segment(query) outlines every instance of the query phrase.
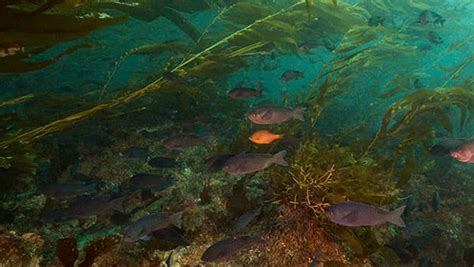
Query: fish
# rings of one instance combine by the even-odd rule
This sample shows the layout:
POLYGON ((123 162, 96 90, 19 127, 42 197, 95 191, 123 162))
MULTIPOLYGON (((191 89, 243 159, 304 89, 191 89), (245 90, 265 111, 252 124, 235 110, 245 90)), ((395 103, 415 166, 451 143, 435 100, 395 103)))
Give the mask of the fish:
POLYGON ((55 209, 47 211, 41 214, 40 219, 46 223, 50 223, 57 222, 62 220, 77 219, 84 219, 88 218, 92 216, 104 216, 111 215, 115 212, 124 212, 124 202, 127 198, 126 197, 114 198, 113 199, 111 195, 108 194, 104 195, 84 198, 80 198, 71 203, 68 207, 60 209, 55 209))
POLYGON ((269 167, 274 164, 277 164, 283 166, 288 166, 288 164, 284 158, 288 151, 283 150, 273 155, 271 154, 248 153, 250 154, 240 154, 233 157, 228 160, 223 168, 224 172, 235 175, 242 175, 256 172, 261 171, 269 167))
POLYGON ((186 148, 194 146, 201 144, 205 142, 205 138, 196 135, 190 134, 179 134, 181 135, 176 135, 171 137, 164 141, 164 146, 168 149, 175 149, 186 148))
POLYGON ((228 159, 229 159, 235 156, 235 154, 222 154, 220 155, 216 155, 206 159, 204 163, 206 167, 208 172, 212 173, 216 172, 221 171, 228 159))
POLYGON ((43 194, 48 197, 57 199, 77 197, 77 196, 86 195, 97 193, 97 188, 98 184, 96 183, 82 184, 84 183, 54 183, 48 184, 40 188, 39 192, 43 194))
POLYGON ((435 144, 430 150, 431 154, 435 156, 450 156, 456 160, 460 162, 467 163, 474 163, 474 139, 469 140, 467 139, 448 139, 435 144))
POLYGON ((261 97, 263 92, 263 88, 261 84, 260 83, 255 89, 253 88, 243 87, 239 86, 234 88, 227 93, 227 95, 231 98, 235 100, 242 100, 255 97, 261 97))
POLYGON ((474 163, 474 139, 472 140, 468 140, 462 143, 462 144, 451 150, 450 154, 452 158, 453 158, 460 162, 469 163, 474 163))
POLYGON ((260 237, 243 236, 241 237, 232 237, 221 240, 217 242, 212 245, 205 251, 201 257, 201 260, 205 262, 221 262, 227 260, 236 254, 242 251, 249 249, 254 246, 265 243, 260 237))
POLYGON ((368 26, 374 27, 379 26, 384 26, 384 22, 385 18, 383 18, 380 16, 373 16, 369 18, 368 22, 368 26))
POLYGON ((269 144, 276 140, 283 138, 283 135, 281 134, 275 134, 268 130, 259 130, 255 132, 249 137, 249 140, 256 144, 269 144))
POLYGON ((438 193, 437 191, 433 193, 432 202, 432 206, 434 210, 434 211, 438 211, 440 207, 441 200, 440 198, 439 191, 438 193))
POLYGON ((419 18, 419 24, 423 26, 426 26, 430 24, 436 25, 443 26, 446 21, 441 15, 433 11, 429 10, 424 10, 420 13, 419 18))
POLYGON ((148 148, 146 147, 133 146, 126 149, 122 152, 120 153, 124 156, 131 158, 141 158, 146 157, 149 153, 150 152, 148 148))
POLYGON ((177 164, 176 160, 177 159, 158 156, 153 158, 148 161, 148 165, 155 168, 172 168, 177 166, 177 164))
POLYGON ((173 226, 178 226, 182 216, 183 212, 179 212, 172 214, 168 212, 161 212, 156 214, 148 215, 144 216, 136 221, 129 225, 125 231, 123 241, 129 243, 135 242, 141 240, 147 241, 151 239, 150 234, 156 231, 173 226))
POLYGON ((327 218, 334 223, 341 225, 353 227, 366 226, 373 226, 383 224, 389 222, 404 228, 405 224, 401 216, 404 212, 405 206, 402 206, 392 211, 389 211, 362 203, 350 201, 345 201, 332 204, 326 211, 327 218))
POLYGON ((280 80, 282 81, 289 82, 287 81, 297 80, 303 77, 304 77, 305 73, 300 71, 294 70, 287 70, 281 75, 280 80))
POLYGON ((261 106, 255 108, 251 110, 247 113, 247 118, 252 122, 256 124, 266 125, 277 124, 285 122, 292 120, 297 120, 304 121, 303 112, 307 109, 304 107, 297 107, 293 109, 284 107, 261 106))
POLYGON ((133 176, 129 179, 129 183, 133 185, 134 186, 142 188, 153 188, 153 190, 157 190, 160 191, 165 189, 169 187, 174 179, 167 177, 159 176, 157 175, 140 173, 133 176))
POLYGON ((439 44, 443 43, 443 40, 440 35, 433 31, 429 31, 426 36, 427 40, 434 44, 439 44))
POLYGON ((231 232, 235 234, 239 232, 245 228, 248 225, 257 217, 261 214, 262 207, 258 207, 257 209, 251 210, 246 212, 234 221, 231 227, 231 232))

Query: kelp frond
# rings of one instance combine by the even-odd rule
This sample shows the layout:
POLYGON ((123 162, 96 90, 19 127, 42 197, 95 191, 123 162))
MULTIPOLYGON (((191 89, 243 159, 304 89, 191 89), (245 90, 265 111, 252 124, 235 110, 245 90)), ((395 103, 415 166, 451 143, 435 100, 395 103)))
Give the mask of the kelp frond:
MULTIPOLYGON (((164 77, 161 77, 143 88, 105 103, 100 104, 90 109, 77 113, 71 115, 48 124, 25 132, 12 139, 1 142, 0 147, 5 147, 17 142, 30 142, 48 134, 66 129, 72 125, 84 120, 103 111, 113 108, 119 105, 127 103, 145 95, 160 90, 165 83, 164 77)), ((302 4, 304 2, 299 2, 285 9, 280 10, 277 12, 255 21, 255 22, 229 35, 184 61, 172 69, 171 72, 176 72, 181 70, 185 67, 189 67, 193 63, 203 64, 206 60, 206 56, 212 56, 211 52, 235 39, 239 38, 246 33, 250 31, 254 28, 302 4)))
POLYGON ((407 96, 403 99, 391 105, 384 116, 380 127, 376 135, 368 149, 371 149, 374 144, 396 138, 401 140, 402 143, 412 143, 426 141, 426 138, 432 137, 433 133, 429 132, 421 133, 420 126, 431 123, 430 127, 431 131, 436 131, 438 125, 447 131, 452 131, 452 123, 445 109, 452 107, 458 107, 462 116, 460 122, 460 128, 463 128, 467 118, 467 113, 474 113, 474 91, 470 88, 462 86, 448 88, 439 88, 435 90, 421 89, 407 96))

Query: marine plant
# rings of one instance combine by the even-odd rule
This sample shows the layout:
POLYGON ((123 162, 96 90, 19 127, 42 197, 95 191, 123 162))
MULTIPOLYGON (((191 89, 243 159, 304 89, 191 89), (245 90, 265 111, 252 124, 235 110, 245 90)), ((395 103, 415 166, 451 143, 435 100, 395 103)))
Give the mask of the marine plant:
MULTIPOLYGON (((223 75, 229 73, 246 66, 246 57, 257 51, 265 51, 270 43, 277 50, 296 53, 297 37, 290 37, 288 33, 297 34, 291 25, 296 22, 307 23, 302 17, 305 11, 303 2, 299 2, 289 7, 280 10, 254 22, 231 33, 172 68, 168 71, 178 73, 184 77, 197 77, 204 78, 215 77, 217 69, 223 75), (269 38, 267 40, 261 38, 269 38)), ((18 141, 25 141, 29 142, 51 133, 63 130, 96 114, 130 102, 149 94, 156 92, 169 85, 166 79, 159 77, 153 82, 142 88, 103 103, 91 108, 52 122, 40 127, 26 131, 11 139, 3 141, 0 145, 2 147, 18 141)), ((336 12, 333 5, 322 2, 318 6, 315 14, 321 17, 321 23, 310 24, 324 33, 329 31, 338 32, 345 31, 353 24, 361 21, 361 17, 353 14, 353 7, 347 5, 343 6, 339 5, 336 12), (345 16, 346 20, 337 20, 336 18, 345 16), (330 23, 336 19, 337 23, 330 23)))
POLYGON ((79 44, 71 47, 51 59, 37 62, 29 60, 45 51, 54 45, 60 43, 78 39, 86 35, 90 32, 123 21, 125 17, 119 17, 115 18, 94 16, 73 16, 61 14, 43 14, 43 12, 34 13, 34 11, 18 8, 21 7, 20 3, 11 3, 7 6, 3 1, 0 10, 1 17, 0 22, 0 52, 0 72, 7 72, 17 73, 35 70, 43 68, 58 61, 63 56, 72 53, 78 49, 91 47, 91 44, 79 44), (56 22, 61 20, 61 24, 56 22))
MULTIPOLYGON (((365 26, 369 13, 366 9, 336 1, 317 1, 311 4, 306 0, 284 8, 257 5, 251 1, 240 2, 225 9, 211 25, 219 29, 218 34, 199 38, 196 45, 178 47, 182 42, 178 41, 167 44, 155 44, 138 47, 125 55, 170 51, 177 56, 167 62, 154 81, 142 88, 119 94, 117 98, 104 101, 93 107, 50 122, 40 127, 23 129, 19 134, 0 143, 3 149, 15 149, 15 145, 34 142, 47 135, 61 131, 100 114, 105 115, 99 119, 136 118, 143 114, 171 114, 170 109, 188 110, 197 116, 191 119, 203 119, 214 111, 228 108, 240 114, 244 106, 208 103, 221 98, 219 79, 254 63, 254 59, 267 57, 272 53, 299 55, 298 46, 303 42, 343 35, 339 45, 332 49, 334 58, 315 80, 309 93, 307 118, 310 124, 287 124, 287 133, 298 135, 301 142, 289 157, 290 169, 275 168, 262 174, 262 179, 270 179, 275 194, 274 202, 296 210, 296 215, 311 213, 308 217, 296 217, 314 224, 316 220, 324 224, 324 209, 332 203, 348 199, 380 206, 394 203, 400 196, 400 190, 417 167, 422 147, 428 147, 435 134, 453 130, 452 107, 459 107, 460 129, 464 127, 474 108, 472 88, 468 84, 433 90, 422 89, 409 94, 389 107, 377 129, 373 129, 375 136, 372 140, 352 138, 353 131, 340 131, 336 137, 318 135, 318 126, 326 114, 342 106, 339 102, 354 94, 373 94, 386 81, 394 81, 380 70, 390 66, 387 62, 396 58, 403 58, 410 65, 410 59, 418 53, 405 32, 396 32, 385 28, 365 26), (162 70, 178 75, 188 82, 181 83, 164 77, 162 70), (372 88, 360 87, 368 78, 376 83, 372 88), (143 110, 131 105, 143 100, 139 105, 148 105, 143 110), (205 49, 199 45, 210 43, 205 49), (174 107, 178 102, 182 106, 174 107)), ((396 255, 386 246, 386 242, 395 232, 394 228, 349 230, 344 228, 327 226, 332 239, 340 242, 347 252, 357 255, 351 261, 358 264, 370 257, 373 263, 382 258, 394 266, 397 261, 396 255)), ((232 145, 214 146, 213 150, 237 152, 243 149, 269 153, 278 149, 278 144, 257 148, 246 140, 251 128, 250 123, 241 121, 232 145)), ((204 179, 190 180, 194 174, 188 168, 181 177, 183 189, 196 196, 204 179)), ((231 190, 239 201, 245 199, 245 178, 231 190)), ((391 1, 373 0, 364 2, 381 9, 392 10, 391 1)), ((406 1, 400 12, 407 10, 415 14, 414 8, 422 7, 419 1, 406 1)), ((449 82, 454 81, 470 61, 454 70, 449 82)), ((253 204, 247 199, 245 203, 230 204, 227 209, 232 210, 253 204)), ((405 84, 396 82, 398 87, 385 97, 392 96, 404 90, 405 84)), ((196 220, 201 220, 202 215, 194 205, 192 214, 199 214, 196 220)), ((347 127, 360 126, 366 122, 356 121, 347 127)), ((185 118, 176 116, 175 122, 185 122, 185 118)), ((148 120, 147 115, 142 117, 137 124, 148 120)), ((398 80, 405 81, 402 73, 398 80)), ((277 126, 277 130, 286 130, 277 126)))

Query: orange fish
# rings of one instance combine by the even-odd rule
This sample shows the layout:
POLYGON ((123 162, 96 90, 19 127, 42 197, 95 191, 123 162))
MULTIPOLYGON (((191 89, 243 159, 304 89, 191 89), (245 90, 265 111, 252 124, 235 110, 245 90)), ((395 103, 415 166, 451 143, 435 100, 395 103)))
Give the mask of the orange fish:
POLYGON ((249 137, 250 142, 251 141, 257 144, 269 144, 273 142, 275 140, 283 138, 283 135, 279 134, 275 134, 268 130, 259 130, 255 132, 249 137))

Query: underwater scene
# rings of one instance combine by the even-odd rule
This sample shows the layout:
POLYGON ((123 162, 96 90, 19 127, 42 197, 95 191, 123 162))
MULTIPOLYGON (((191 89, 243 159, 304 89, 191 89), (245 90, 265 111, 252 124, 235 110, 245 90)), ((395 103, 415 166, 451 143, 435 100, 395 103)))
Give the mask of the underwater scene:
POLYGON ((0 0, 0 266, 284 266, 330 267, 335 266, 474 266, 474 0, 26 0, 0 0))

